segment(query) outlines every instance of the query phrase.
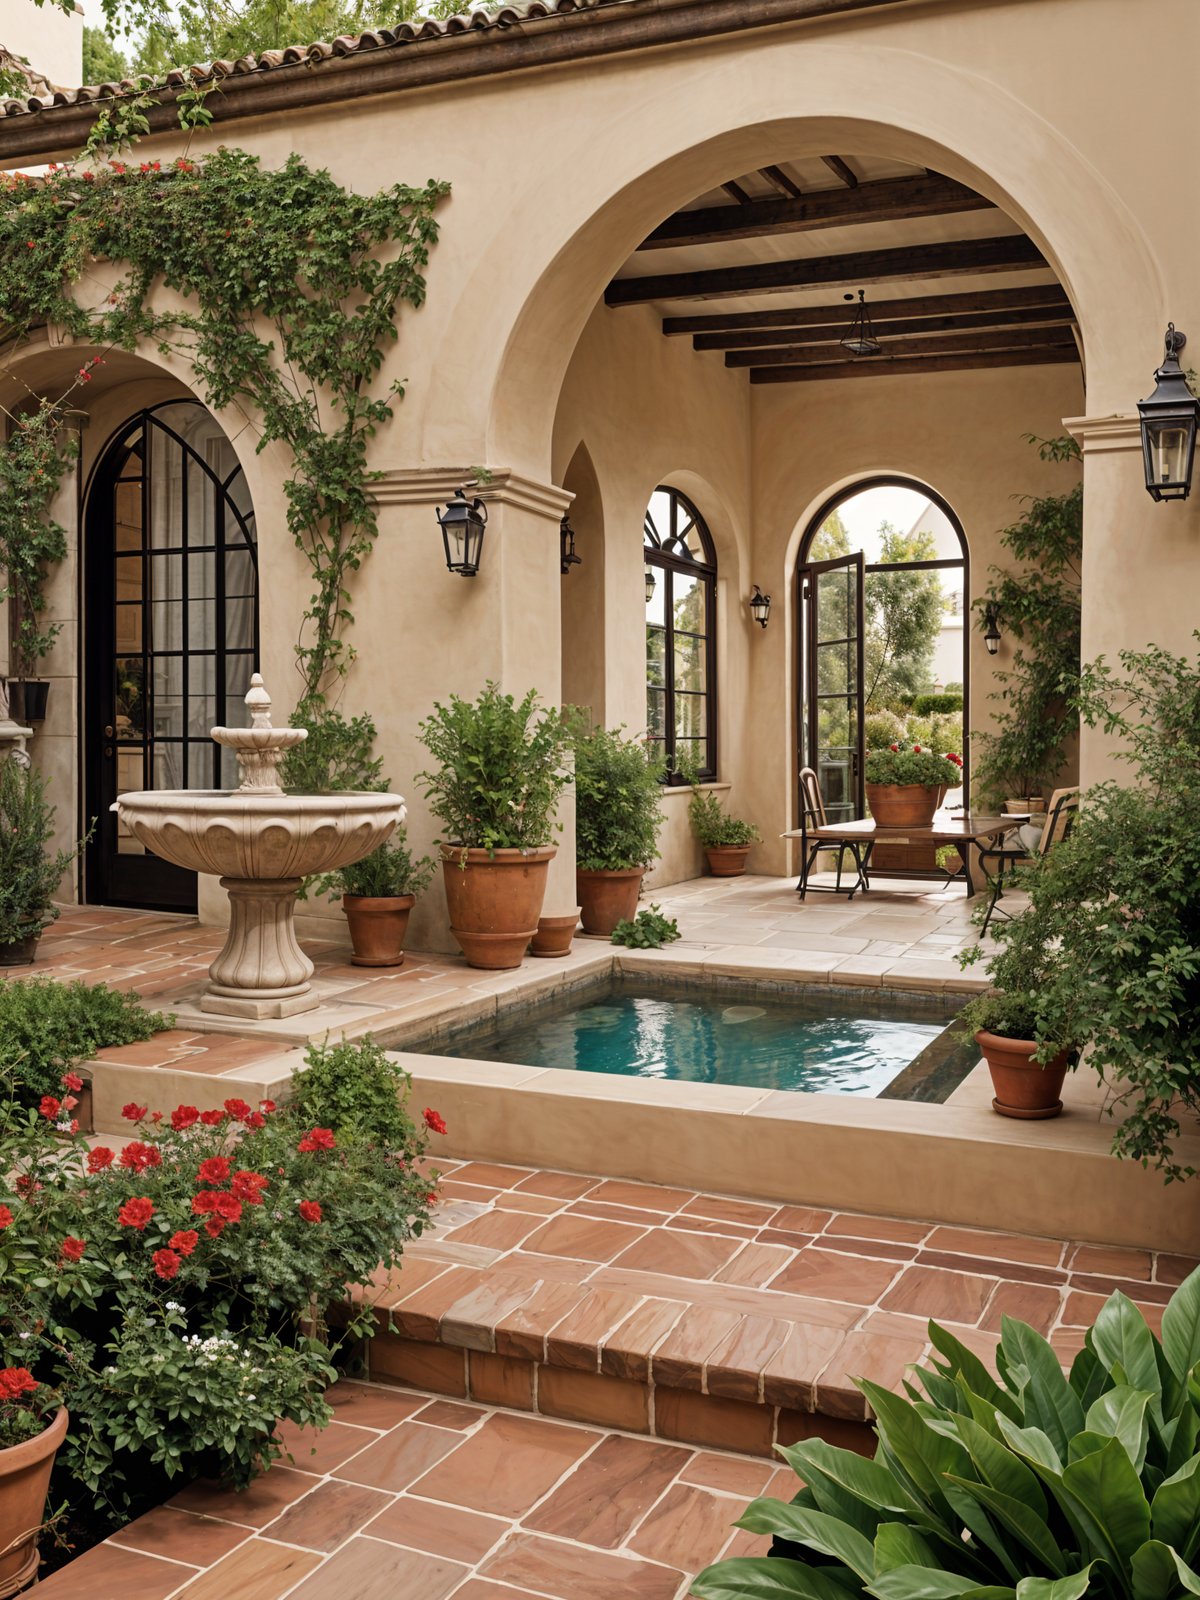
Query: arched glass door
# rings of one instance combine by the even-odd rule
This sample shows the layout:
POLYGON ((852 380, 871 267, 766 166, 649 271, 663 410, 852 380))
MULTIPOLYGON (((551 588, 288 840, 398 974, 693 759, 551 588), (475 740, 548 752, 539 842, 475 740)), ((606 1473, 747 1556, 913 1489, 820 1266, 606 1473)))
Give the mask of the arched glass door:
POLYGON ((118 793, 138 789, 213 789, 237 784, 232 754, 211 742, 210 727, 245 722, 243 699, 258 655, 257 554, 253 511, 243 473, 228 439, 208 412, 196 402, 174 402, 137 413, 114 435, 95 468, 86 503, 86 675, 84 740, 88 816, 98 819, 87 861, 87 896, 93 902, 182 910, 196 908, 196 877, 151 854, 120 826, 109 808, 118 793))

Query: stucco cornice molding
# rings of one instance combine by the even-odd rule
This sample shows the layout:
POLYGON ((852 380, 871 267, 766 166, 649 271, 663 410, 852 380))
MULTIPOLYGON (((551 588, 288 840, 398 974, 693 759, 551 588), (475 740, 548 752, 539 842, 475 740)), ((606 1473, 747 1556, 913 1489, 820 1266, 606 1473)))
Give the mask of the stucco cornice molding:
POLYGON ((574 499, 574 494, 555 485, 543 483, 506 468, 494 468, 487 483, 479 483, 470 467, 439 467, 388 469, 370 490, 378 505, 414 505, 439 506, 450 498, 458 487, 463 487, 489 504, 507 505, 545 517, 557 524, 574 499))
POLYGON ((1119 413, 1100 417, 1080 417, 1063 419, 1063 426, 1085 453, 1128 451, 1141 451, 1140 423, 1137 413, 1119 413))

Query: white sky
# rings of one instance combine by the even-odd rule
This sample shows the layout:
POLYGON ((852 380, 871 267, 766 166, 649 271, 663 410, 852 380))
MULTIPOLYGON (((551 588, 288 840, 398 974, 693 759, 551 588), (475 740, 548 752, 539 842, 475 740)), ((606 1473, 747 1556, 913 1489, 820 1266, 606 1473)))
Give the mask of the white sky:
POLYGON ((928 526, 936 541, 936 554, 939 559, 960 559, 961 550, 957 537, 948 519, 926 496, 914 490, 896 486, 880 486, 865 490, 842 502, 838 509, 851 538, 852 546, 859 543, 869 564, 879 559, 878 527, 885 521, 901 532, 909 531, 925 511, 929 510, 928 526))

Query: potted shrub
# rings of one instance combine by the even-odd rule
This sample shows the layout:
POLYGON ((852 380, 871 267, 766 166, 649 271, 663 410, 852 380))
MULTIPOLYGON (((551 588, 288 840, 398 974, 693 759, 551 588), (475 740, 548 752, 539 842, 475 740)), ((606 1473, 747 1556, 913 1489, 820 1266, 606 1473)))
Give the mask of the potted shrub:
POLYGON ((543 707, 532 689, 518 702, 492 682, 470 703, 455 695, 421 723, 421 738, 436 763, 435 770, 419 774, 432 811, 446 828, 440 851, 452 933, 472 966, 490 969, 518 967, 539 923, 549 863, 554 855, 555 805, 571 777, 566 767, 570 740, 559 712, 543 707))
POLYGON ((82 851, 86 838, 70 850, 47 854, 46 847, 53 835, 55 809, 45 799, 45 782, 37 771, 11 756, 0 757, 0 967, 32 963, 42 930, 60 915, 52 900, 64 874, 82 851))
POLYGON ((750 848, 762 838, 757 827, 729 814, 716 793, 701 791, 693 763, 680 762, 678 770, 693 791, 688 807, 688 815, 693 831, 704 851, 710 872, 714 876, 736 876, 744 873, 750 848))
POLYGON ((884 827, 930 827, 939 804, 948 790, 962 784, 962 761, 959 755, 938 755, 917 743, 909 747, 892 744, 885 749, 870 750, 867 755, 865 775, 867 804, 876 823, 884 827))
POLYGON ((340 891, 353 947, 352 964, 371 967, 393 967, 403 964, 403 947, 410 915, 417 896, 426 888, 436 866, 429 856, 414 860, 407 844, 406 832, 402 824, 390 839, 363 858, 331 876, 330 886, 340 891))
POLYGON ((54 1461, 70 1420, 55 1391, 37 1380, 25 1365, 0 1367, 0 1595, 12 1595, 34 1581, 39 1563, 38 1542, 54 1461))
POLYGON ((573 721, 576 797, 576 887, 584 932, 610 937, 618 923, 634 918, 643 876, 651 861, 658 855, 657 840, 662 823, 661 792, 662 763, 651 756, 643 742, 623 736, 623 730, 589 727, 579 715, 573 721))

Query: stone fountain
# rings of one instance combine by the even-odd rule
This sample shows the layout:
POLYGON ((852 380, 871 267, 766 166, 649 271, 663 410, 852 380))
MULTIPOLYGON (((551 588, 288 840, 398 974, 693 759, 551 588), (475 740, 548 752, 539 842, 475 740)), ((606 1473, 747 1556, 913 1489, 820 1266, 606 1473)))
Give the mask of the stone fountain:
POLYGON ((308 738, 305 728, 273 728, 270 718, 271 701, 257 673, 244 700, 250 712, 250 727, 211 729, 213 740, 235 751, 242 783, 236 791, 140 791, 119 795, 113 807, 134 837, 153 853, 187 870, 218 875, 230 898, 230 922, 226 943, 209 970, 210 982, 200 1004, 205 1012, 252 1019, 285 1017, 314 1009, 321 1001, 309 982, 314 966, 298 945, 294 924, 296 897, 305 876, 333 871, 361 859, 382 843, 405 818, 405 804, 398 795, 370 792, 287 793, 278 782, 278 765, 286 752, 308 738))

